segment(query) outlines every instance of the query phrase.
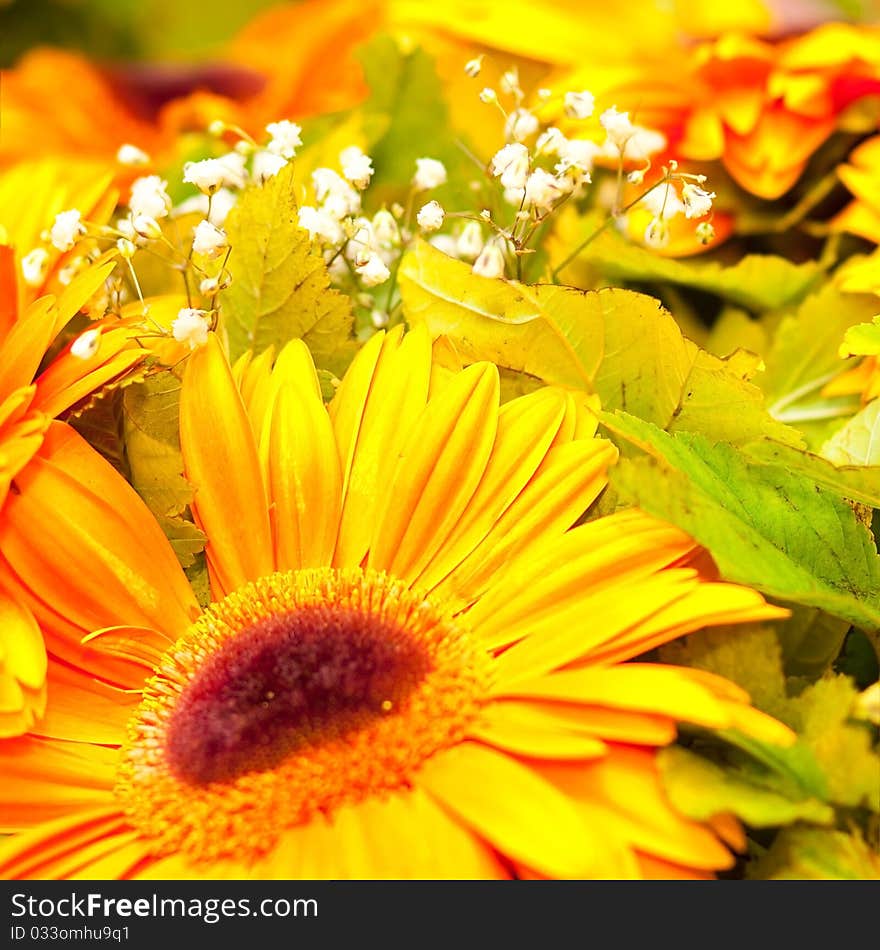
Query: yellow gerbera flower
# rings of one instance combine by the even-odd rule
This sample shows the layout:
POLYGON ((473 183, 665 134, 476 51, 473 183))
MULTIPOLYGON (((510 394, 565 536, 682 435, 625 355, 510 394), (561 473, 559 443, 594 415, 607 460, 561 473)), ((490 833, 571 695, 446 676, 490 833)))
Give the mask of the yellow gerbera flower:
MULTIPOLYGON (((46 356, 66 326, 97 292, 114 265, 109 261, 86 267, 65 285, 58 277, 66 258, 50 247, 44 249, 44 268, 39 280, 25 280, 22 259, 40 244, 40 232, 51 223, 56 212, 77 205, 98 220, 110 213, 115 202, 108 175, 95 180, 93 166, 67 166, 60 163, 34 163, 0 176, 0 453, 0 524, 5 520, 9 489, 20 491, 24 471, 39 450, 51 420, 142 361, 145 355, 124 320, 94 323, 95 350, 84 358, 65 347, 46 365, 46 356)), ((16 735, 27 730, 45 709, 46 656, 40 632, 26 605, 0 577, 0 736, 16 735)))
POLYGON ((728 815, 707 826, 678 816, 661 792, 654 751, 674 738, 676 721, 743 729, 772 741, 790 741, 789 730, 752 709, 738 687, 699 671, 624 660, 706 624, 776 617, 782 613, 749 589, 717 582, 706 573, 705 556, 685 534, 634 509, 570 528, 602 489, 615 448, 595 435, 595 418, 575 395, 547 388, 499 406, 499 373, 488 363, 451 374, 434 373, 426 333, 375 335, 359 353, 326 411, 309 351, 297 340, 282 350, 229 366, 215 337, 189 359, 181 394, 181 440, 186 476, 195 488, 194 515, 205 532, 213 602, 203 613, 157 524, 125 481, 68 429, 53 426, 0 530, 3 565, 48 635, 50 699, 45 718, 29 735, 1 746, 0 827, 26 831, 0 849, 2 876, 51 878, 576 877, 705 876, 733 861, 718 835, 739 846, 742 831, 728 815))

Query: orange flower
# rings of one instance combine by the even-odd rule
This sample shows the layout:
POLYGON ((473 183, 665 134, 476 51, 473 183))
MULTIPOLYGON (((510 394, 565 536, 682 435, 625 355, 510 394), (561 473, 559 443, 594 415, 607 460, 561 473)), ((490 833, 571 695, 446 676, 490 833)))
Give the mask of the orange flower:
MULTIPOLYGON (((101 287, 114 265, 110 260, 87 267, 65 285, 61 280, 61 268, 70 257, 42 247, 39 235, 59 211, 77 205, 97 221, 110 212, 116 201, 107 176, 95 178, 95 167, 51 164, 23 165, 0 178, 0 228, 5 236, 0 245, 0 523, 4 522, 10 489, 20 490, 20 481, 42 444, 51 420, 96 390, 130 370, 145 356, 126 327, 116 321, 92 325, 99 334, 96 349, 88 358, 73 355, 69 344, 44 367, 43 363, 60 333, 101 287), (45 253, 45 276, 25 282, 22 272, 22 255, 38 247, 45 253), (59 296, 45 295, 49 288, 59 296)), ((22 600, 0 578, 0 736, 14 735, 27 730, 44 711, 46 659, 40 632, 22 600)))
POLYGON ((790 40, 770 42, 734 33, 692 46, 668 47, 665 51, 652 47, 653 56, 637 51, 617 81, 610 81, 591 64, 557 77, 556 87, 592 88, 600 96, 636 113, 640 123, 663 131, 669 139, 671 152, 677 159, 697 161, 720 160, 740 186, 764 199, 776 199, 795 185, 811 156, 836 128, 842 112, 853 103, 880 92, 880 28, 832 23, 790 40), (668 63, 662 68, 657 55, 668 63))
POLYGON ((834 226, 840 229, 858 235, 876 243, 880 243, 880 134, 867 140, 857 147, 850 155, 847 163, 840 166, 838 172, 841 179, 854 196, 854 200, 834 219, 834 226))
POLYGON ((298 340, 286 346, 271 369, 272 352, 228 366, 215 336, 189 359, 181 399, 181 443, 187 477, 195 488, 194 515, 205 532, 213 603, 202 613, 162 531, 126 482, 70 430, 54 424, 0 526, 3 570, 45 629, 51 655, 47 715, 27 736, 1 746, 0 828, 26 831, 0 848, 0 872, 8 878, 573 877, 702 877, 733 862, 718 835, 739 848, 743 834, 731 816, 720 815, 706 827, 674 812, 660 787, 654 750, 672 740, 679 719, 711 728, 739 728, 769 741, 790 742, 791 732, 749 707, 742 690, 696 670, 627 661, 652 647, 707 624, 780 616, 751 590, 713 581, 698 548, 680 531, 633 510, 570 528, 603 487, 614 447, 595 436, 595 418, 575 396, 548 388, 499 406, 499 378, 491 363, 435 376, 426 332, 374 336, 357 355, 327 412, 307 349, 298 340))

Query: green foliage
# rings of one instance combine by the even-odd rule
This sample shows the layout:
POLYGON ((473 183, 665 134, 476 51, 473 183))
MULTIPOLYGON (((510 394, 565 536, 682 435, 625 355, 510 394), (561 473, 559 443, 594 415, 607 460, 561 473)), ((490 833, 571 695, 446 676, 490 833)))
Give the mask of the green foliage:
POLYGON ((806 826, 798 826, 785 829, 777 836, 772 845, 758 860, 747 865, 748 878, 778 880, 880 880, 880 859, 875 849, 871 848, 859 834, 847 834, 843 832, 806 826))
POLYGON ((749 381, 759 362, 742 351, 723 361, 685 339, 672 316, 652 297, 619 288, 587 292, 555 285, 529 286, 474 276, 469 265, 453 260, 422 241, 401 263, 399 277, 405 316, 411 324, 425 323, 434 337, 446 336, 466 363, 487 358, 506 369, 540 379, 546 383, 598 392, 605 406, 626 411, 672 431, 703 431, 735 442, 767 435, 783 442, 797 443, 798 435, 769 417, 763 407, 761 392, 749 381))
POLYGON ((221 310, 233 360, 249 349, 260 352, 273 345, 279 348, 291 339, 300 338, 306 342, 318 364, 332 369, 334 360, 349 339, 352 324, 351 305, 348 297, 330 288, 329 276, 321 255, 312 247, 308 232, 298 226, 294 182, 294 167, 292 162, 262 186, 252 185, 245 191, 227 219, 226 227, 231 248, 228 268, 232 276, 232 284, 221 296, 221 310))
POLYGON ((725 677, 737 683, 749 692, 755 705, 790 726, 799 736, 798 743, 789 750, 769 747, 740 735, 726 736, 753 758, 761 758, 778 768, 782 762, 799 784, 827 803, 840 808, 866 808, 880 813, 880 772, 871 729, 866 723, 850 719, 858 692, 849 677, 830 673, 797 692, 802 683, 785 677, 782 662, 782 651, 774 630, 766 626, 753 625, 747 628, 717 628, 706 630, 661 648, 661 657, 666 661, 697 667, 725 677))
MULTIPOLYGON (((599 272, 606 280, 627 282, 669 284, 712 294, 730 303, 757 313, 778 309, 796 304, 817 285, 822 276, 822 270, 816 262, 796 264, 775 255, 747 255, 730 265, 702 260, 680 260, 662 257, 633 243, 609 228, 592 241, 578 258, 579 263, 599 272)), ((596 228, 598 221, 588 217, 586 233, 596 228)), ((566 270, 560 274, 563 279, 572 276, 566 270)))
MULTIPOLYGON (((871 472, 875 484, 880 478, 880 399, 874 399, 851 419, 830 439, 822 446, 822 455, 837 466, 872 466, 867 471, 871 472)), ((880 503, 874 501, 872 506, 880 508, 880 503)))
POLYGON ((767 397, 770 411, 776 418, 801 426, 815 420, 842 418, 852 414, 855 405, 851 398, 823 396, 821 390, 834 377, 847 368, 840 358, 840 344, 849 328, 868 318, 876 309, 876 301, 874 297, 843 293, 829 283, 809 297, 794 311, 783 317, 777 328, 771 345, 763 354, 767 370, 759 381, 767 397))
POLYGON ((183 466, 179 441, 179 410, 180 380, 173 372, 166 370, 151 374, 142 382, 128 388, 124 394, 125 436, 132 484, 157 519, 184 567, 191 567, 196 555, 203 550, 206 538, 187 516, 188 506, 192 498, 192 488, 183 476, 183 466))
POLYGON ((733 446, 690 433, 669 433, 625 413, 603 413, 603 421, 616 440, 641 450, 642 454, 622 459, 612 473, 612 485, 623 499, 683 528, 711 552, 724 577, 748 585, 781 599, 817 608, 870 629, 880 627, 880 562, 871 534, 846 501, 799 473, 782 466, 753 463, 733 446))
POLYGON ((847 331, 841 348, 845 353, 863 355, 880 355, 880 315, 876 315, 871 323, 865 323, 850 327, 847 331))
POLYGON ((372 201, 401 197, 416 172, 416 158, 429 157, 442 161, 447 170, 448 182, 429 195, 449 207, 468 207, 474 199, 468 183, 483 172, 467 155, 451 125, 442 87, 432 58, 420 48, 405 53, 396 39, 388 35, 380 35, 370 40, 359 52, 370 94, 363 108, 366 128, 379 130, 380 134, 368 143, 375 170, 370 189, 372 201))
POLYGON ((704 821, 718 814, 732 813, 753 827, 782 826, 801 819, 826 825, 833 820, 833 809, 802 789, 791 790, 790 783, 784 782, 779 773, 745 760, 734 767, 725 768, 703 757, 678 746, 671 746, 659 752, 658 763, 665 791, 675 808, 687 816, 704 821))

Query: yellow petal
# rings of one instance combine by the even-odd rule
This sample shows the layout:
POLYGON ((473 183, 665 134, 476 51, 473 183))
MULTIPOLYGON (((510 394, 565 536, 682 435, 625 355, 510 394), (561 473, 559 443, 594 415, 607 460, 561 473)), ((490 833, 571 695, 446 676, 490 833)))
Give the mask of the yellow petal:
POLYGON ((207 536, 206 550, 224 595, 249 581, 274 572, 274 557, 267 498, 251 424, 216 336, 211 333, 207 344, 190 356, 181 392, 180 415, 180 435, 186 475, 194 487, 193 514, 207 536))
POLYGON ((368 565, 407 580, 415 576, 433 556, 466 507, 483 475, 495 437, 497 422, 499 387, 497 369, 491 364, 476 364, 456 376, 440 396, 431 400, 414 426, 402 451, 390 483, 385 492, 369 554, 368 565))
POLYGON ((530 769, 513 758, 472 742, 464 742, 434 756, 425 763, 415 777, 416 784, 425 789, 446 808, 507 857, 523 863, 548 876, 581 878, 588 875, 597 858, 595 840, 568 798, 530 769))

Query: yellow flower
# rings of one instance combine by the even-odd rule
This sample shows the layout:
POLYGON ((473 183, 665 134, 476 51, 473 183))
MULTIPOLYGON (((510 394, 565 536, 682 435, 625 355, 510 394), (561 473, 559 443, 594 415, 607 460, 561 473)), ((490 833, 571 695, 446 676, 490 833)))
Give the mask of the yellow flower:
MULTIPOLYGON (((842 181, 853 194, 854 199, 833 221, 835 227, 858 235, 876 243, 880 243, 880 135, 871 138, 861 144, 849 155, 848 162, 839 167, 838 173, 842 181)), ((880 284, 876 281, 872 290, 876 290, 880 284)))
MULTIPOLYGON (((107 176, 95 179, 92 166, 41 163, 24 165, 0 177, 0 417, 0 524, 4 523, 10 488, 20 491, 20 482, 41 446, 51 421, 96 390, 130 370, 145 357, 123 322, 93 323, 98 334, 94 351, 87 359, 74 355, 69 344, 45 366, 46 354, 53 348, 59 334, 100 288, 112 267, 111 262, 85 267, 66 285, 58 279, 62 267, 71 255, 61 255, 50 247, 40 248, 40 234, 57 212, 77 204, 98 220, 111 210, 116 201, 107 176), (25 281, 21 259, 37 248, 43 251, 45 276, 25 281)), ((0 737, 25 732, 44 711, 46 656, 39 628, 0 564, 0 737)))
POLYGON ((457 373, 433 372, 428 335, 396 330, 364 345, 326 409, 308 350, 297 340, 283 349, 271 370, 271 352, 229 367, 214 336, 188 360, 181 397, 181 443, 186 475, 195 489, 194 516, 205 532, 213 603, 201 613, 168 542, 129 485, 71 431, 54 425, 0 531, 0 550, 50 641, 50 699, 45 718, 29 735, 1 746, 0 825, 9 830, 33 827, 0 848, 0 872, 7 878, 579 877, 708 876, 733 862, 721 839, 741 847, 742 830, 727 814, 704 826, 674 812, 660 787, 654 750, 672 740, 679 720, 714 728, 739 728, 770 741, 789 742, 789 730, 754 710, 734 685, 696 670, 625 661, 700 626, 781 616, 754 591, 713 580, 704 555, 683 533, 634 509, 571 528, 602 489, 615 448, 595 435, 595 417, 577 395, 546 388, 499 407, 499 377, 493 364, 477 364, 457 373))

